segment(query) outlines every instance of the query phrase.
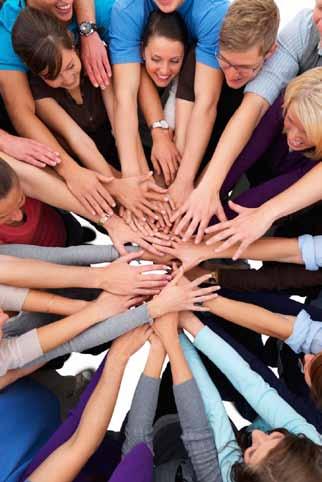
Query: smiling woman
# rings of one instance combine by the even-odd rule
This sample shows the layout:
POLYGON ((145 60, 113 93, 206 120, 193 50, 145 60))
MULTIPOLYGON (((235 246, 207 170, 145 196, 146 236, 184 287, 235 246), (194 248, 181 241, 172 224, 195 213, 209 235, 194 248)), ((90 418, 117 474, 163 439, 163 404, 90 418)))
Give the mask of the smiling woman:
POLYGON ((43 9, 52 14, 56 17, 63 22, 70 22, 72 18, 73 14, 73 8, 74 0, 33 0, 27 3, 34 8, 43 9))

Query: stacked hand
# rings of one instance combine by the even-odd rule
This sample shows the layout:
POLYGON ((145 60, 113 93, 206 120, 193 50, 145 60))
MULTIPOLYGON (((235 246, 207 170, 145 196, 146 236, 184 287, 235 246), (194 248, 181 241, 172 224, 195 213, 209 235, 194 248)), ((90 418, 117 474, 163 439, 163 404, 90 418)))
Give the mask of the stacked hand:
POLYGON ((147 295, 151 296, 159 293, 161 289, 165 287, 172 278, 171 274, 168 273, 168 266, 162 265, 133 266, 128 263, 142 257, 144 251, 128 254, 120 258, 104 268, 97 268, 100 281, 98 287, 116 295, 128 295, 132 296, 141 295, 147 295), (165 274, 150 273, 161 270, 166 270, 165 274))
POLYGON ((126 311, 130 308, 141 304, 144 300, 143 296, 120 295, 104 292, 99 295, 99 297, 93 302, 92 302, 98 315, 101 320, 115 316, 126 311))

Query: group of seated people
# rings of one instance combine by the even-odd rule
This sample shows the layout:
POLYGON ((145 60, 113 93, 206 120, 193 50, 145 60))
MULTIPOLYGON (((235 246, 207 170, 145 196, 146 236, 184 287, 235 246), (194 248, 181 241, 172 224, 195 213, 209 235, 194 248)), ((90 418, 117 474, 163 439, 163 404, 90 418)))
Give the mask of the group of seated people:
POLYGON ((0 420, 1 427, 0 480, 10 482, 321 482, 322 476, 322 172, 322 0, 315 0, 314 8, 305 8, 279 30, 280 14, 273 0, 5 0, 0 3, 0 420), (108 431, 128 360, 148 341, 150 350, 128 413, 119 432, 108 431), (73 352, 100 354, 108 351, 96 373, 87 370, 65 378, 57 372, 73 352), (227 414, 225 402, 231 402, 248 424, 239 431, 227 414), (262 262, 259 269, 250 268, 249 259, 262 262), (105 242, 92 245, 99 230, 105 242))

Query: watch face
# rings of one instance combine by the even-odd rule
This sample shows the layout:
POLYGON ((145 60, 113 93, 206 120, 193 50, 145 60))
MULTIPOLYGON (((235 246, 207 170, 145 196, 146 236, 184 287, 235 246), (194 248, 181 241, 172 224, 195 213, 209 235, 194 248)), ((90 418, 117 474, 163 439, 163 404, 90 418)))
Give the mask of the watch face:
POLYGON ((88 35, 90 33, 94 31, 94 25, 90 22, 82 22, 79 27, 80 33, 84 35, 88 35))

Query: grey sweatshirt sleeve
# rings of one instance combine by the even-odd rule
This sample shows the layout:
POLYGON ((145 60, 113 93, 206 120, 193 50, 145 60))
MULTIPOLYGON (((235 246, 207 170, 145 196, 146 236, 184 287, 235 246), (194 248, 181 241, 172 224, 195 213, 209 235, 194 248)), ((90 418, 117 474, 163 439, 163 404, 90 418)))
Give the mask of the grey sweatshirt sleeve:
POLYGON ((221 472, 220 471, 217 452, 214 439, 213 432, 209 424, 202 399, 197 385, 194 379, 193 379, 173 387, 176 404, 183 433, 182 439, 194 469, 196 477, 198 482, 222 482, 221 472))
MULTIPOLYGON (((37 259, 44 261, 66 265, 77 265, 82 266, 99 263, 111 262, 119 258, 119 253, 113 245, 96 246, 90 245, 73 246, 65 248, 40 247, 31 245, 5 244, 0 244, 0 255, 15 256, 21 258, 37 259)), ((135 246, 129 246, 125 248, 130 252, 138 251, 139 248, 135 246)))
POLYGON ((123 445, 122 450, 123 455, 127 454, 130 450, 140 443, 145 443, 153 453, 153 425, 158 399, 160 384, 160 379, 148 377, 142 374, 138 383, 133 399, 126 428, 126 439, 123 445))
POLYGON ((52 350, 46 353, 26 366, 31 366, 35 364, 44 363, 66 354, 74 352, 81 352, 87 349, 94 347, 112 340, 129 331, 139 326, 152 321, 149 315, 147 305, 144 304, 136 308, 128 310, 127 311, 98 323, 67 342, 52 350))
POLYGON ((25 288, 18 288, 0 284, 0 307, 5 311, 21 311, 25 300, 28 293, 29 289, 25 288))

